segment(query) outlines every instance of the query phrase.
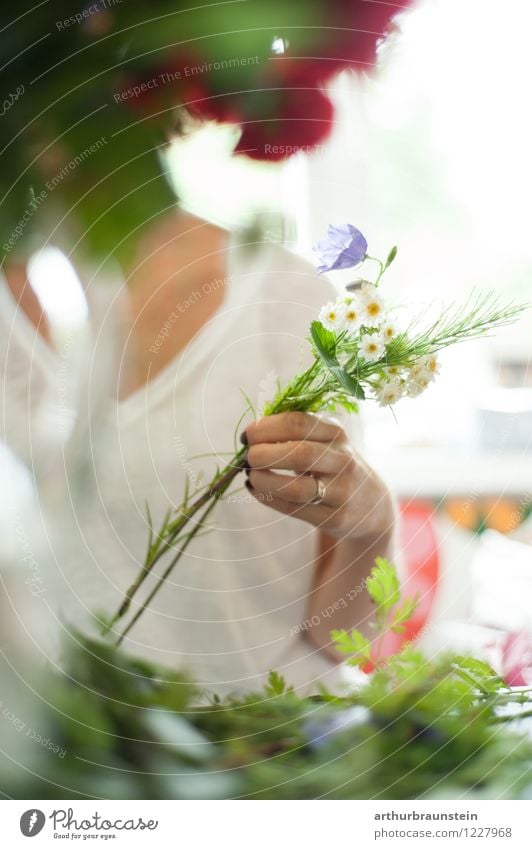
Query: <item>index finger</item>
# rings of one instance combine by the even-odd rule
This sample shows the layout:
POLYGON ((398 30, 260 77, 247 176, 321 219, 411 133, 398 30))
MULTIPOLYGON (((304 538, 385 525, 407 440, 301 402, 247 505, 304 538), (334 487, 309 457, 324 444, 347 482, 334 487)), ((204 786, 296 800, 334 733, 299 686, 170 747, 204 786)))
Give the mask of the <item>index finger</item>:
POLYGON ((328 443, 340 443, 348 441, 348 437, 340 425, 316 415, 297 411, 266 416, 249 424, 244 432, 248 445, 260 443, 271 443, 307 440, 328 443))

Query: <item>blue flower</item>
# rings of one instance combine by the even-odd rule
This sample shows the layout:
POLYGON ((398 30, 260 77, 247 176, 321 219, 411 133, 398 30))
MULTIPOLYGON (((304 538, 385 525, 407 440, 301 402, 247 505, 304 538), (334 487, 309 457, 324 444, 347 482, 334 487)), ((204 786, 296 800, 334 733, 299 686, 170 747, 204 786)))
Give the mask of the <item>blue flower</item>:
POLYGON ((321 264, 317 266, 318 273, 339 269, 354 267, 363 261, 366 256, 367 248, 367 241, 361 232, 351 224, 329 225, 327 238, 315 244, 313 250, 317 253, 321 264))

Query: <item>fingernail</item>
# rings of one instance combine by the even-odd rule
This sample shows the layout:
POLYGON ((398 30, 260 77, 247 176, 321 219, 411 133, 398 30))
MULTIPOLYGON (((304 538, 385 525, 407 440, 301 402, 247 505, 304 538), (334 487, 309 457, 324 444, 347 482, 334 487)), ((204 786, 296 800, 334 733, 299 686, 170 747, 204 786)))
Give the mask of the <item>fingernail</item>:
POLYGON ((244 446, 248 445, 248 440, 247 436, 246 431, 243 431, 240 435, 240 441, 244 446))
POLYGON ((254 489, 249 479, 246 479, 245 484, 246 488, 250 491, 253 491, 254 489))

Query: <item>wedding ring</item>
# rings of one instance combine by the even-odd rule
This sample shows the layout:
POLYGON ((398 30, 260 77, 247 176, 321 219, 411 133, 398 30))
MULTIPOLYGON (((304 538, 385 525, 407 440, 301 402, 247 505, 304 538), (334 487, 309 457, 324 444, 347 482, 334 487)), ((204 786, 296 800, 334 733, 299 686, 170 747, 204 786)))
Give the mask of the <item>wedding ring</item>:
POLYGON ((325 485, 321 479, 315 475, 311 475, 314 479, 316 483, 316 493, 314 497, 307 503, 311 504, 320 504, 324 500, 326 489, 325 485))

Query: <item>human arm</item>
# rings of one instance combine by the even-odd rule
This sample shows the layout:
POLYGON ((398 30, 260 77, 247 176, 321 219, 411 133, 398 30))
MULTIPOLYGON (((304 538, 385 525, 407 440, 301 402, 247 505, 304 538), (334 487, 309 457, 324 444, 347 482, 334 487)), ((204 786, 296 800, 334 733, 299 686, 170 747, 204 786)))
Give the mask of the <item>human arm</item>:
POLYGON ((248 488, 261 502, 278 511, 310 523, 320 530, 313 589, 309 603, 308 617, 313 625, 307 632, 310 641, 338 661, 338 656, 330 643, 330 631, 335 628, 367 630, 367 621, 372 611, 372 603, 365 588, 365 579, 369 574, 377 556, 392 556, 394 528, 394 509, 392 497, 382 480, 353 447, 343 427, 317 416, 296 412, 266 417, 250 424, 245 431, 248 444, 248 488), (318 479, 325 488, 320 503, 311 503, 318 493, 318 479))

